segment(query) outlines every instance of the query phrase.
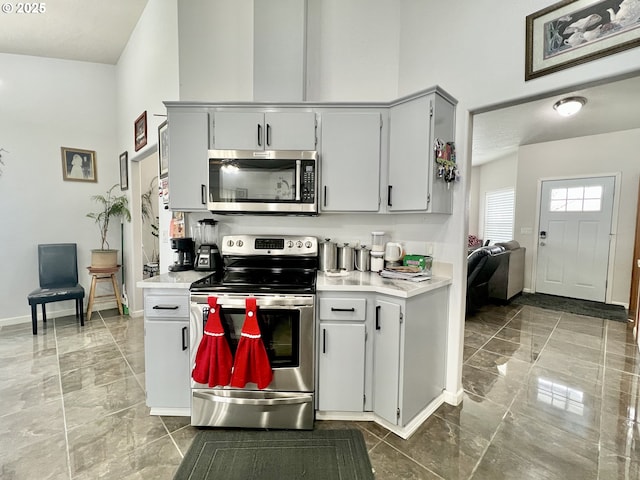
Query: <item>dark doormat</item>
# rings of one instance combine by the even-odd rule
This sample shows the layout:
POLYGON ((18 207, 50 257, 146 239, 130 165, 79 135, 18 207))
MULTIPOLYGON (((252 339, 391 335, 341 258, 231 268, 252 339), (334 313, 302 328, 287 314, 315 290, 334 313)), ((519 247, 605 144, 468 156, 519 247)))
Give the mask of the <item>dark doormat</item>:
POLYGON ((344 430, 284 431, 225 430, 207 429, 198 433, 177 471, 174 480, 246 480, 250 479, 269 480, 330 480, 334 479, 349 480, 368 480, 374 478, 370 461, 361 431, 353 429, 344 430))
POLYGON ((575 314, 625 322, 627 322, 627 311, 623 306, 570 298, 537 293, 533 294, 527 293, 522 293, 511 300, 513 304, 525 305, 571 313, 575 314))

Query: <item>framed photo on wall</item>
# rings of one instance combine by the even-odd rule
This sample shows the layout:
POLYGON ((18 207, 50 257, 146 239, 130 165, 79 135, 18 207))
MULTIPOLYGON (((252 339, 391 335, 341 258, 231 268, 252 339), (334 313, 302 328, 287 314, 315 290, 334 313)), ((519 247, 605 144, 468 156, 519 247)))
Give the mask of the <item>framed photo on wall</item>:
POLYGON ((166 120, 158 126, 158 147, 159 169, 159 178, 165 178, 168 174, 169 151, 168 134, 168 124, 166 120))
POLYGON ((73 148, 61 147, 63 178, 64 181, 74 181, 97 182, 96 155, 95 151, 73 148))
POLYGON ((128 184, 128 152, 126 151, 121 154, 120 155, 119 159, 120 163, 119 162, 120 168, 120 186, 121 190, 127 190, 129 185, 128 184))
POLYGON ((624 50, 640 46, 640 6, 637 0, 565 0, 526 16, 526 43, 525 80, 533 79, 541 76, 607 56, 624 50))
POLYGON ((134 137, 135 151, 139 150, 147 144, 147 111, 145 111, 134 121, 134 137))

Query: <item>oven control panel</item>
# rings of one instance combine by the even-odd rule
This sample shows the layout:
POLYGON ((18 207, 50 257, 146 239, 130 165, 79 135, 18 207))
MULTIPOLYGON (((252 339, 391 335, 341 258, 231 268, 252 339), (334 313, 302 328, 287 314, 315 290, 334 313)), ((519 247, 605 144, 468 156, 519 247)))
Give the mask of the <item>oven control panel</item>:
POLYGON ((318 241, 316 237, 306 236, 294 236, 290 235, 278 236, 234 235, 223 236, 221 248, 222 255, 280 255, 303 256, 316 256, 318 252, 318 241))

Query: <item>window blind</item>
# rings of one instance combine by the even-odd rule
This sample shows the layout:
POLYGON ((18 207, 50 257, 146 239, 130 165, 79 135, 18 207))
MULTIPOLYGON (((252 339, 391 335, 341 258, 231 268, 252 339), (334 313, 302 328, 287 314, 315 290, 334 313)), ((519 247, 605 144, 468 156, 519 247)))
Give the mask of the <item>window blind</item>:
POLYGON ((513 241, 514 210, 515 196, 513 187, 494 191, 487 192, 485 198, 484 235, 485 241, 490 239, 491 243, 513 241))

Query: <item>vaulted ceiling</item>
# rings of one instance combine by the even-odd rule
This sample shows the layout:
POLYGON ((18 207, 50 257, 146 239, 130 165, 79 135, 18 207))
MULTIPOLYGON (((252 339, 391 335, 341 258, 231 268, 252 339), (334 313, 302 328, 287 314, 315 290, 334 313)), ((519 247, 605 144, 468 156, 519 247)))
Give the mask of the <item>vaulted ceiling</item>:
MULTIPOLYGON (((472 161, 475 165, 498 159, 517 151, 518 146, 640 127, 640 71, 637 76, 600 85, 593 85, 573 91, 537 99, 474 115, 474 127, 472 161), (589 99, 582 112, 574 117, 561 119, 551 107, 555 101, 571 94, 578 94, 589 99)), ((0 52, 116 65, 146 5, 148 0, 57 0, 53 2, 41 2, 47 11, 41 13, 19 14, 14 12, 2 13, 0 27, 0 52)), ((16 3, 4 3, 15 8, 16 3)))

